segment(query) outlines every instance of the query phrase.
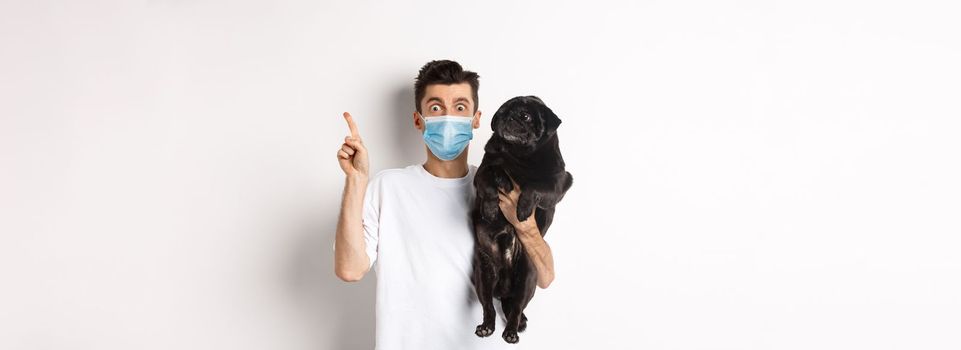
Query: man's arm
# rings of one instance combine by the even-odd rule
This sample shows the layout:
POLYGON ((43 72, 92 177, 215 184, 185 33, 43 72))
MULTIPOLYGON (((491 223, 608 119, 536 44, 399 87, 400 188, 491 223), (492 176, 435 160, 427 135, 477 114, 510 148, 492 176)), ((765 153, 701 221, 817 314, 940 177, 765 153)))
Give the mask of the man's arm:
POLYGON ((513 190, 506 194, 503 189, 499 189, 498 195, 500 208, 505 217, 514 227, 518 237, 523 245, 525 250, 535 266, 538 281, 537 282, 538 287, 545 289, 551 284, 554 278, 554 266, 551 248, 543 238, 536 223, 534 212, 524 221, 519 221, 516 212, 516 208, 521 191, 519 186, 512 178, 513 190))
POLYGON ((335 242, 335 274, 341 279, 348 282, 360 281, 369 269, 370 259, 366 253, 366 244, 363 237, 364 231, 362 217, 363 203, 368 181, 367 176, 348 176, 345 182, 342 204, 337 227, 335 242))
POLYGON ((351 135, 346 137, 344 143, 338 151, 337 157, 340 165, 346 176, 341 208, 337 228, 334 248, 335 252, 335 273, 339 279, 349 282, 359 281, 370 268, 370 258, 366 253, 366 243, 364 239, 364 225, 362 220, 364 200, 369 178, 369 165, 368 154, 351 115, 345 111, 344 117, 348 125, 351 135))
POLYGON ((521 242, 536 268, 538 280, 537 284, 540 288, 545 289, 550 285, 554 278, 554 267, 551 247, 543 238, 538 228, 534 219, 534 215, 531 215, 527 221, 515 225, 515 229, 521 242))

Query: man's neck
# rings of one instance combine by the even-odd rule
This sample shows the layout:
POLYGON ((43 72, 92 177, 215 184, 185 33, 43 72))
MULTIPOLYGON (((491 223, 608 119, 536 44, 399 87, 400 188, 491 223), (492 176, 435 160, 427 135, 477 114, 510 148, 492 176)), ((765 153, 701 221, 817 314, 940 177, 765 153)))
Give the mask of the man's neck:
POLYGON ((424 169, 431 174, 437 177, 444 178, 462 178, 468 174, 466 151, 458 158, 449 161, 445 161, 432 157, 428 157, 427 161, 423 164, 424 169))

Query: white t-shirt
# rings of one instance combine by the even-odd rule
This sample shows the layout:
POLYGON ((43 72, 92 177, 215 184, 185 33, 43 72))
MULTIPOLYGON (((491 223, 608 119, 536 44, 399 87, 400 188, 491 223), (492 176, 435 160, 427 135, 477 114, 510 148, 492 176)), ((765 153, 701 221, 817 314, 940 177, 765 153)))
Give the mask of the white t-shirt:
POLYGON ((474 199, 473 177, 478 167, 468 164, 468 174, 461 178, 441 178, 430 174, 420 163, 402 168, 382 170, 370 179, 364 199, 363 220, 367 252, 377 277, 376 292, 376 350, 520 349, 520 344, 507 344, 501 336, 505 323, 499 300, 495 298, 495 334, 482 338, 474 334, 477 325, 483 321, 483 312, 471 281, 474 240, 470 212, 474 199))

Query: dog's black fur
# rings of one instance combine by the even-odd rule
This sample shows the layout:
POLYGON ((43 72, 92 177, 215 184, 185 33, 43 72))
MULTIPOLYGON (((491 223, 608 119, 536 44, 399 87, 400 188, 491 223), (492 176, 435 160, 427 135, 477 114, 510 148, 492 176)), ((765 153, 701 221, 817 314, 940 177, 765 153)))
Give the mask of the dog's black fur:
POLYGON ((496 315, 492 297, 499 298, 507 321, 502 336, 509 344, 520 341, 517 333, 526 330, 527 318, 523 311, 535 292, 537 277, 536 271, 513 227, 503 215, 499 206, 498 188, 508 192, 513 190, 512 178, 522 190, 516 207, 518 220, 523 221, 533 215, 542 236, 546 233, 553 219, 555 207, 572 184, 572 175, 567 171, 559 147, 556 131, 561 122, 557 115, 536 96, 518 96, 507 101, 495 112, 491 123, 494 134, 485 146, 485 154, 474 176, 476 199, 471 214, 475 232, 475 244, 472 280, 477 296, 483 307, 483 323, 476 327, 475 334, 483 338, 494 333, 496 315))

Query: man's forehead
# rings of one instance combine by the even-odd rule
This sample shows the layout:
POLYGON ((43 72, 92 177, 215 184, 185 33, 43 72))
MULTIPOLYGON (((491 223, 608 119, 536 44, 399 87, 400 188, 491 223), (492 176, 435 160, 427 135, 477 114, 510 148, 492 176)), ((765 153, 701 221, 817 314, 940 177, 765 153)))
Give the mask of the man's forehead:
POLYGON ((445 101, 449 101, 466 100, 470 103, 472 94, 471 86, 467 83, 459 83, 457 84, 432 84, 427 86, 425 90, 425 101, 430 100, 433 98, 439 99, 445 101))

